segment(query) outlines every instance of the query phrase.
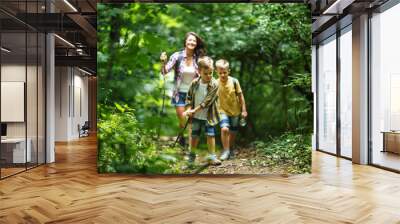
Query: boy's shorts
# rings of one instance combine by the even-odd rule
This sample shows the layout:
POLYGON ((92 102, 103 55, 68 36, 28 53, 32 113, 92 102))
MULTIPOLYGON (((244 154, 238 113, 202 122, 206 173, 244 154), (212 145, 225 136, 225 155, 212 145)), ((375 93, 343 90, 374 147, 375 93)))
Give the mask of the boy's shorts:
POLYGON ((237 132, 238 130, 239 122, 240 118, 239 114, 238 116, 229 116, 223 113, 220 113, 220 126, 221 128, 226 127, 228 127, 230 132, 237 132))
POLYGON ((205 128, 205 132, 206 136, 215 136, 216 131, 214 126, 210 126, 207 122, 207 120, 201 120, 194 118, 192 120, 192 132, 191 136, 194 137, 199 137, 201 132, 201 129, 205 128))
POLYGON ((183 106, 184 108, 185 104, 187 93, 182 92, 178 92, 176 97, 173 96, 171 102, 172 105, 175 106, 183 106), (178 100, 176 99, 177 97, 178 99, 178 100))

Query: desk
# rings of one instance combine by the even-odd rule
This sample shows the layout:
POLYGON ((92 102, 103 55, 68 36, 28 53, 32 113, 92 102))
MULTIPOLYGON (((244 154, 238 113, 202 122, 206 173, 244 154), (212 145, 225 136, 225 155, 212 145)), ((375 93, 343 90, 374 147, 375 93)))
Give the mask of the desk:
POLYGON ((383 148, 382 152, 390 152, 398 154, 400 154, 400 131, 390 131, 386 132, 380 132, 383 133, 383 148))
POLYGON ((25 138, 7 138, 5 139, 1 139, 1 147, 2 152, 1 153, 2 158, 0 159, 4 159, 6 163, 20 163, 31 162, 31 148, 32 142, 30 138, 27 139, 27 149, 25 154, 25 138), (24 160, 27 159, 26 161, 24 160))

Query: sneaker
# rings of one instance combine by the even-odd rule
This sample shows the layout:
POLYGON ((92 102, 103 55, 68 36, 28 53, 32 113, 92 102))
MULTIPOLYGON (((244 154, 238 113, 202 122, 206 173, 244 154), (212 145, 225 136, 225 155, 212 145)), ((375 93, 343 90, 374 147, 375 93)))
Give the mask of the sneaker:
POLYGON ((221 161, 217 159, 217 158, 215 154, 213 154, 209 156, 208 161, 210 165, 221 165, 221 161))
POLYGON ((220 158, 221 162, 222 161, 229 159, 230 155, 230 150, 228 149, 229 150, 224 150, 221 155, 220 158))

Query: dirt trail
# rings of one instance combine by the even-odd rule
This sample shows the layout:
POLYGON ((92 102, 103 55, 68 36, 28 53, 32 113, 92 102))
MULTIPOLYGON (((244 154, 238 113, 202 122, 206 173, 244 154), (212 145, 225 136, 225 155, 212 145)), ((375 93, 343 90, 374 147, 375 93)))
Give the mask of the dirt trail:
POLYGON ((265 162, 265 158, 263 158, 257 154, 254 148, 241 148, 236 150, 234 158, 222 162, 222 164, 218 166, 209 166, 205 169, 199 174, 282 174, 286 173, 283 169, 273 169, 265 162))
MULTIPOLYGON (((287 172, 284 167, 274 168, 267 163, 265 158, 257 154, 256 150, 252 148, 241 147, 235 150, 235 155, 233 159, 222 161, 222 164, 218 166, 212 166, 207 163, 204 157, 198 156, 196 160, 196 165, 192 171, 186 170, 190 173, 207 174, 286 174, 287 172)), ((168 137, 164 136, 160 138, 162 145, 169 145, 175 141, 175 137, 168 137)), ((217 156, 221 155, 217 152, 217 156)))

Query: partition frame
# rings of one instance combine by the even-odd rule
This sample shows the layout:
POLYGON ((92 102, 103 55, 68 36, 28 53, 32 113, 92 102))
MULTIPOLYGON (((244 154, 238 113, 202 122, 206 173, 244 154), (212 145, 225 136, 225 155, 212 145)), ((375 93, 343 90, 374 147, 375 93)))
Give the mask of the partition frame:
POLYGON ((340 88, 341 72, 340 59, 341 61, 340 54, 340 37, 345 33, 341 31, 343 31, 353 24, 351 23, 343 27, 339 27, 339 25, 335 23, 336 28, 336 32, 319 41, 316 45, 316 87, 317 85, 316 104, 316 151, 322 152, 331 155, 348 160, 352 161, 352 158, 347 157, 342 155, 341 150, 341 128, 340 105, 341 101, 340 96, 340 88), (320 76, 319 67, 319 55, 318 50, 321 43, 327 40, 334 35, 336 35, 334 40, 331 41, 336 41, 336 101, 336 153, 333 153, 320 148, 319 139, 319 108, 320 100, 318 96, 319 86, 319 80, 320 76))
MULTIPOLYGON (((2 168, 0 165, 0 180, 2 180, 24 172, 31 169, 38 167, 47 163, 47 93, 47 32, 42 32, 25 23, 24 22, 25 29, 21 32, 16 31, 10 33, 17 33, 25 36, 25 68, 24 101, 25 143, 25 166, 24 170, 19 171, 6 176, 5 177, 2 172, 2 168), (27 152, 28 142, 27 144, 28 137, 27 126, 28 128, 27 109, 27 97, 28 95, 27 90, 28 60, 28 29, 36 33, 36 103, 36 136, 35 136, 37 144, 36 147, 36 161, 32 166, 28 167, 27 156, 28 158, 27 152), (44 97, 42 101, 43 105, 42 106, 44 115, 41 120, 43 123, 43 143, 42 149, 43 155, 41 155, 43 158, 43 163, 39 163, 39 77, 39 68, 38 70, 39 62, 39 34, 43 34, 41 41, 44 49, 41 50, 42 55, 41 56, 44 61, 41 72, 42 74, 42 84, 43 92, 42 96, 44 97)), ((0 51, 0 83, 2 80, 2 73, 1 69, 3 65, 2 63, 3 61, 2 54, 0 51)), ((2 33, 8 33, 10 32, 5 32, 0 29, 0 45, 1 46, 3 45, 2 40, 2 33)), ((28 1, 25 0, 25 16, 27 16, 27 5, 28 1)), ((38 6, 39 0, 36 0, 36 12, 38 12, 38 6)), ((1 157, 2 147, 0 143, 0 159, 1 157)), ((0 123, 2 123, 1 120, 1 113, 0 116, 0 123)), ((0 92, 0 102, 1 100, 1 91, 0 92)), ((1 29, 2 24, 0 22, 0 27, 1 29)), ((0 103, 0 110, 2 109, 0 103)), ((47 6, 45 12, 47 12, 47 6)), ((0 89, 1 90, 1 84, 0 89)))

